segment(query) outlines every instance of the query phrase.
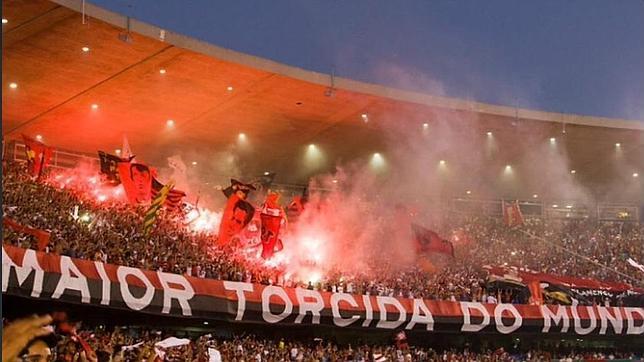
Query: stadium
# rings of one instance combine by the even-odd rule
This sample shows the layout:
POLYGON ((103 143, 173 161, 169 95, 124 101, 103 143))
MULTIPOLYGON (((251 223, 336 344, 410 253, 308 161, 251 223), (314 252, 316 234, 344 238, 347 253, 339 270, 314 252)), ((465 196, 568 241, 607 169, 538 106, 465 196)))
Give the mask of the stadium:
POLYGON ((2 273, 3 360, 108 361, 463 361, 638 360, 644 357, 644 122, 636 120, 558 113, 435 95, 325 74, 220 47, 80 0, 16 0, 3 2, 2 109, 3 158, 2 181, 3 232, 2 273))

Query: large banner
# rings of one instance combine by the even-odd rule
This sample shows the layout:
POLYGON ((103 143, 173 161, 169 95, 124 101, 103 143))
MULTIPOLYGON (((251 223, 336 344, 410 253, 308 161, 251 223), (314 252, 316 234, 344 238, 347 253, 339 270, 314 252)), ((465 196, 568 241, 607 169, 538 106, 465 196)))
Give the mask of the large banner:
POLYGON ((540 306, 441 301, 334 293, 227 281, 212 280, 81 260, 3 245, 2 252, 2 291, 7 294, 42 299, 95 305, 159 315, 169 315, 188 318, 289 325, 325 325, 347 328, 406 330, 500 333, 505 334, 518 332, 547 333, 644 335, 644 308, 588 306, 540 306))
POLYGON ((589 299, 609 300, 611 305, 631 299, 642 298, 644 295, 644 289, 632 286, 625 283, 600 281, 592 279, 570 277, 524 270, 511 267, 489 266, 483 267, 488 270, 490 280, 503 281, 517 285, 521 285, 527 288, 536 284, 538 288, 531 288, 531 294, 534 296, 533 290, 539 289, 538 293, 546 296, 553 293, 558 295, 567 294, 578 300, 589 299))

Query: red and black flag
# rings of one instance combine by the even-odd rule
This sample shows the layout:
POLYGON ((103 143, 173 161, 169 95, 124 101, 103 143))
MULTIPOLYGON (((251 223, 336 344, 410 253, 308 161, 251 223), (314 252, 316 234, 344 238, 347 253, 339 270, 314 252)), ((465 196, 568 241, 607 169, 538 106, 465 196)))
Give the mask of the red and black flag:
POLYGON ((39 178, 41 176, 50 160, 53 152, 52 148, 47 146, 41 142, 34 139, 23 134, 22 136, 25 144, 25 153, 27 160, 29 173, 33 176, 39 178))
POLYGON ((26 226, 24 226, 12 219, 7 217, 3 217, 2 221, 4 228, 9 228, 17 232, 24 233, 32 236, 36 238, 38 242, 38 250, 45 251, 45 249, 49 244, 50 236, 50 232, 40 229, 33 228, 26 226))
POLYGON ((454 249, 451 242, 441 237, 435 232, 425 228, 416 224, 411 224, 412 232, 414 238, 416 242, 416 247, 419 254, 434 252, 446 254, 454 257, 454 249))
POLYGON ((255 209, 246 199, 251 190, 257 190, 253 185, 243 183, 235 179, 231 179, 231 185, 222 191, 228 200, 224 209, 220 225, 217 243, 220 245, 226 245, 236 235, 246 227, 253 218, 255 213, 255 209))
POLYGON ((510 227, 520 226, 524 224, 524 219, 521 211, 519 205, 518 201, 508 202, 502 201, 502 206, 503 218, 506 225, 510 227))
POLYGON ((283 245, 279 237, 279 233, 283 217, 265 213, 263 209, 260 215, 261 221, 262 258, 267 259, 271 258, 276 251, 282 251, 283 245))
POLYGON ((235 179, 231 179, 231 186, 227 187, 228 188, 222 190, 226 198, 229 198, 236 193, 238 197, 245 200, 250 192, 256 190, 255 186, 251 184, 247 184, 235 179))
POLYGON ((105 180, 110 184, 117 185, 121 183, 119 175, 118 167, 119 163, 124 162, 130 162, 134 156, 131 156, 129 160, 125 159, 119 157, 102 151, 98 151, 99 158, 100 162, 100 173, 105 176, 105 180))
MULTIPOLYGON (((169 190, 169 191, 165 199, 164 205, 166 209, 172 212, 176 211, 181 210, 182 201, 186 194, 185 192, 173 188, 169 190)), ((153 178, 152 182, 152 186, 151 195, 152 199, 156 198, 157 194, 163 189, 164 185, 155 178, 153 178)))
POLYGON ((119 177, 130 203, 134 205, 149 204, 151 200, 152 192, 152 181, 153 177, 151 169, 146 164, 127 162, 120 162, 118 165, 119 177))
POLYGON ((260 213, 261 223, 262 258, 267 259, 273 256, 274 253, 283 249, 283 244, 279 237, 280 228, 285 217, 285 213, 279 204, 280 193, 278 193, 269 191, 265 202, 260 213))

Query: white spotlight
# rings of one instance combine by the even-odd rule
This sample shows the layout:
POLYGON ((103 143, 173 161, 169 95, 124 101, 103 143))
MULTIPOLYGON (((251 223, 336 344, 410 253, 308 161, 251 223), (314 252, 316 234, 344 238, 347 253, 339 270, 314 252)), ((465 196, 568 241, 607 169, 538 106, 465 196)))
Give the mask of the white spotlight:
POLYGON ((490 137, 494 134, 490 131, 488 131, 487 134, 488 137, 490 137))
POLYGON ((440 160, 439 163, 442 167, 443 166, 446 164, 446 161, 444 160, 440 160))
POLYGON ((337 179, 333 179, 332 182, 334 183, 338 183, 338 180, 337 179))
POLYGON ((559 206, 557 204, 553 204, 552 206, 553 208, 557 208, 559 206))
POLYGON ((636 178, 639 177, 639 174, 636 172, 632 174, 632 177, 636 178))
POLYGON ((615 143, 615 147, 619 148, 620 146, 621 148, 621 143, 615 143))
POLYGON ((385 161, 381 154, 377 152, 372 155, 370 163, 372 167, 377 169, 381 168, 385 165, 385 161))
POLYGON ((534 199, 538 198, 538 194, 533 194, 533 198, 536 198, 534 199))
POLYGON ((90 50, 90 48, 86 46, 85 46, 80 49, 84 52, 89 52, 90 50))
POLYGON ((576 174, 576 169, 575 171, 574 169, 569 172, 572 174, 576 174))
POLYGON ((97 110, 99 107, 99 105, 95 103, 91 105, 91 109, 93 110, 97 110))
POLYGON ((550 139, 550 143, 553 144, 557 143, 556 142, 556 138, 552 137, 550 139))
POLYGON ((364 112, 361 116, 361 117, 363 121, 363 122, 367 123, 368 121, 368 115, 365 113, 364 112))
POLYGON ((115 153, 116 155, 120 155, 121 154, 121 150, 119 149, 115 149, 115 153))
POLYGON ((471 193, 471 190, 467 190, 466 193, 468 195, 472 194, 471 193))
POLYGON ((2 24, 7 24, 8 23, 8 19, 4 18, 2 18, 2 24))
POLYGON ((245 133, 239 133, 238 136, 238 140, 241 142, 246 141, 247 137, 245 133))
POLYGON ((197 161, 192 161, 192 165, 195 166, 197 165, 197 161))
POLYGON ((159 68, 159 73, 162 74, 166 74, 167 70, 166 72, 166 69, 162 68, 160 70, 159 68))
POLYGON ((427 130, 429 126, 429 124, 427 123, 423 123, 422 127, 423 127, 424 130, 427 130))
POLYGON ((512 166, 508 164, 508 165, 505 166, 505 170, 507 171, 511 171, 512 170, 512 166))
POLYGON ((40 141, 44 140, 43 139, 42 135, 38 134, 37 136, 36 134, 36 140, 40 141))
POLYGON ((174 127, 175 123, 175 121, 171 119, 168 119, 166 122, 166 126, 170 128, 174 127))
POLYGON ((9 82, 9 87, 12 89, 17 89, 18 87, 17 83, 13 82, 11 82, 10 84, 9 82))
POLYGON ((270 172, 269 171, 265 171, 264 174, 266 176, 270 175, 270 172))
POLYGON ((321 148, 315 144, 312 143, 305 147, 303 156, 304 166, 307 172, 312 172, 320 169, 325 163, 325 157, 323 153, 321 148))
POLYGON ((231 92, 235 89, 231 86, 228 86, 227 89, 228 92, 231 92))

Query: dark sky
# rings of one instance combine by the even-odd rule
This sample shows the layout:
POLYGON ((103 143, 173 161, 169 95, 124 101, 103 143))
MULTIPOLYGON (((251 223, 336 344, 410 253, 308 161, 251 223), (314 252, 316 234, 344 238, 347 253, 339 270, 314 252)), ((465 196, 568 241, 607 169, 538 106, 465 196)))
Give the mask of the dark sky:
POLYGON ((90 0, 98 5, 155 25, 224 47, 314 71, 329 73, 333 70, 339 76, 406 89, 491 103, 569 113, 644 120, 644 0, 550 0, 528 1, 506 0, 423 0, 411 1, 359 0, 343 1, 321 0, 241 0, 227 1, 205 0, 90 0))

